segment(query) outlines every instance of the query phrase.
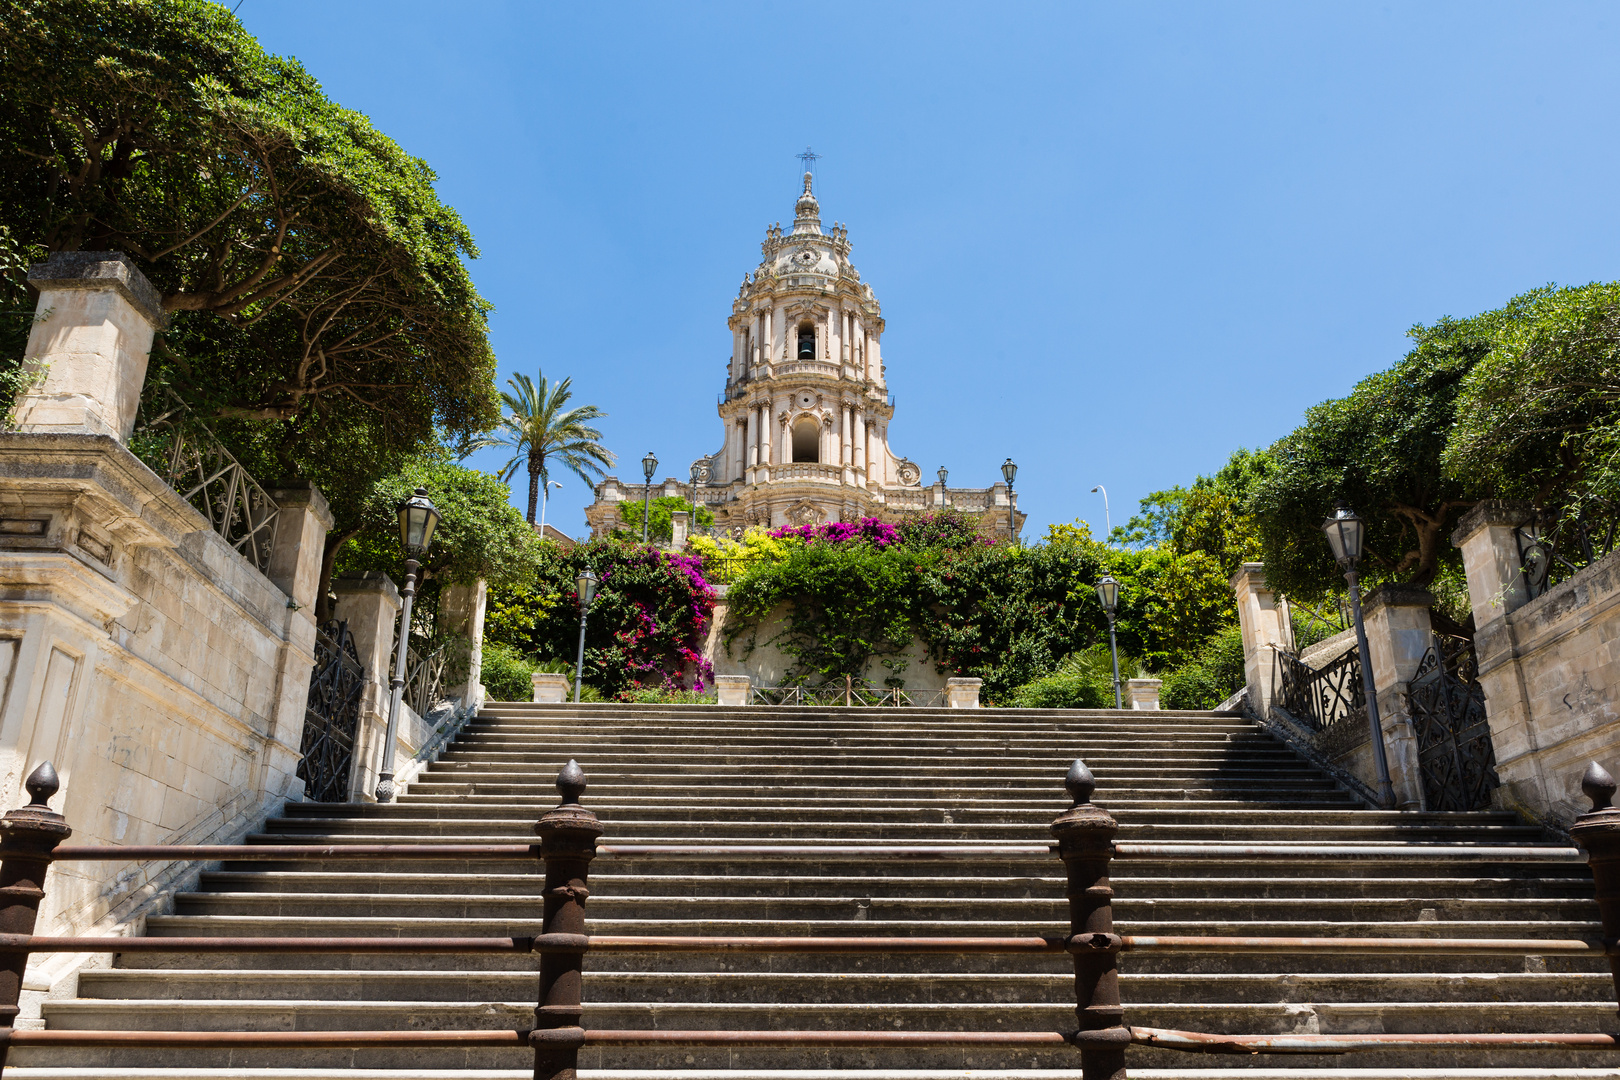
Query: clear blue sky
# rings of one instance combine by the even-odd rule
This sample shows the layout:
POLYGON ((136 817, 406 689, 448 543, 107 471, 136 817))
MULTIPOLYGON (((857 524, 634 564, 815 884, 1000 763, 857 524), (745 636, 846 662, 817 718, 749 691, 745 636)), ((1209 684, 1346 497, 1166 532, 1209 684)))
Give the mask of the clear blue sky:
MULTIPOLYGON (((1120 522, 1144 494, 1217 469, 1234 447, 1264 445, 1297 425, 1302 411, 1399 358, 1409 325, 1495 306, 1533 285, 1620 278, 1619 9, 1603 3, 1203 4, 694 3, 568 4, 243 0, 237 15, 273 51, 299 57, 337 101, 360 110, 439 173, 441 195, 464 215, 483 249, 472 274, 496 309, 492 328, 502 370, 573 376, 579 398, 610 413, 602 426, 628 480, 651 448, 671 475, 721 444, 714 397, 723 385, 730 303, 769 222, 791 220, 800 149, 815 147, 824 220, 848 223, 855 262, 883 305, 888 380, 899 401, 890 441, 926 472, 947 465, 953 484, 990 484, 1011 454, 1031 535, 1080 516, 1102 529, 1101 482, 1120 522)), ((567 475, 549 520, 578 535, 589 490, 567 475)))

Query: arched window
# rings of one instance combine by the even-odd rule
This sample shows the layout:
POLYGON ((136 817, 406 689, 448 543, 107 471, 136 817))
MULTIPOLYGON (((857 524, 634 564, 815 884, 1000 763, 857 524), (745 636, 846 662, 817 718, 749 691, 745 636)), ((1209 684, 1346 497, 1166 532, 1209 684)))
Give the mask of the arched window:
POLYGON ((816 358, 816 340, 814 324, 804 323, 798 327, 798 343, 797 358, 803 360, 812 360, 816 358))
POLYGON ((794 425, 792 433, 792 460, 796 463, 819 463, 819 448, 821 425, 816 418, 809 416, 800 418, 794 425))

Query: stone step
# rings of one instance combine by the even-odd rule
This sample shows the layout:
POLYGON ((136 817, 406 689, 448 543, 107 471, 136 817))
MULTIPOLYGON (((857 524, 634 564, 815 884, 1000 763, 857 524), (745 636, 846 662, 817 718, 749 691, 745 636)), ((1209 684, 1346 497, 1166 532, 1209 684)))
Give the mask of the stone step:
MULTIPOLYGON (((822 896, 818 897, 654 896, 617 895, 602 889, 591 898, 592 921, 743 919, 768 922, 803 919, 827 922, 843 919, 877 921, 1046 921, 1055 933, 1067 919, 1068 907, 1063 897, 968 897, 822 896)), ((1125 898, 1114 901, 1115 920, 1123 926, 1135 920, 1174 921, 1275 922, 1300 913, 1328 922, 1464 922, 1513 921, 1523 914, 1523 902, 1511 899, 1454 896, 1383 899, 1316 897, 1304 904, 1297 898, 1125 898)), ((338 893, 190 892, 175 897, 175 911, 178 915, 411 917, 416 918, 540 918, 543 901, 537 896, 450 894, 427 895, 338 893)), ((1590 898, 1543 902, 1536 908, 1539 918, 1597 924, 1597 903, 1590 898)))
MULTIPOLYGON (((1084 1080, 1077 1068, 1028 1069, 806 1069, 579 1069, 578 1080, 1084 1080)), ((12 1068, 6 1074, 16 1080, 421 1080, 420 1070, 369 1069, 183 1068, 12 1068)), ((1550 1068, 1358 1068, 1302 1064, 1289 1068, 1245 1068, 1241 1080, 1294 1080, 1322 1076, 1329 1069, 1334 1080, 1620 1080, 1620 1066, 1609 1068, 1556 1067, 1550 1068)), ((1204 1068, 1130 1069, 1132 1080, 1218 1080, 1232 1077, 1231 1065, 1204 1068)), ((532 1080, 534 1070, 530 1069, 449 1069, 433 1071, 434 1080, 532 1080)))
MULTIPOLYGON (((1073 1006, 1073 973, 866 973, 691 972, 672 983, 669 971, 588 971, 584 974, 586 1000, 598 1002, 838 1002, 885 1001, 909 1003, 1042 1002, 1073 1006)), ((1609 973, 1454 974, 1438 980, 1428 973, 1388 974, 1147 974, 1126 972, 1120 976, 1122 992, 1131 1003, 1256 1002, 1290 1003, 1392 1001, 1413 1002, 1613 1002, 1615 989, 1609 973)), ((533 971, 343 971, 310 969, 255 973, 250 980, 237 971, 209 969, 111 969, 87 972, 80 977, 80 997, 91 999, 224 999, 352 1001, 450 1001, 521 1000, 536 989, 533 971)))

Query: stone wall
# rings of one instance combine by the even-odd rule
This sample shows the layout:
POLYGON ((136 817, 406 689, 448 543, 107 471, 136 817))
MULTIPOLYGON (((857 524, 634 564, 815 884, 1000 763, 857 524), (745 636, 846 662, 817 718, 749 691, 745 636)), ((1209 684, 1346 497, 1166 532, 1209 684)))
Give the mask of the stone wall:
MULTIPOLYGON (((754 687, 771 687, 790 684, 789 673, 795 660, 771 642, 784 628, 785 612, 782 608, 772 612, 757 628, 744 631, 728 650, 724 639, 729 617, 729 606, 723 596, 716 604, 703 655, 713 666, 716 675, 748 675, 754 687)), ((905 666, 897 673, 876 660, 870 661, 862 677, 870 684, 883 686, 888 678, 895 677, 903 680, 903 688, 910 691, 929 692, 945 690, 949 675, 939 672, 934 662, 928 658, 925 644, 919 639, 915 639, 896 660, 906 660, 905 666)))
POLYGON ((1531 600, 1525 590, 1513 528, 1530 517, 1529 507, 1486 502, 1465 516, 1452 538, 1463 551, 1476 627, 1475 646, 1496 759, 1499 803, 1562 831, 1585 807, 1578 783, 1588 761, 1595 759, 1612 769, 1620 758, 1620 619, 1620 551, 1613 552, 1531 600))

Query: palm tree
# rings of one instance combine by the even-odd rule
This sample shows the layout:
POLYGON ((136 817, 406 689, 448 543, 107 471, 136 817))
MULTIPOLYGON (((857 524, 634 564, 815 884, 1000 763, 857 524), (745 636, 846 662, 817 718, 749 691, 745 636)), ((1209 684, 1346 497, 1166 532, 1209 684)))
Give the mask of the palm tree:
POLYGON ((515 393, 501 393, 509 414, 500 422, 496 435, 483 444, 511 447, 515 456, 501 469, 500 480, 507 481, 524 465, 529 475, 527 521, 534 525, 542 487, 549 479, 550 464, 559 461, 588 485, 595 483, 590 474, 600 477, 616 456, 600 444, 601 432, 586 423, 607 415, 594 405, 564 409, 572 394, 570 377, 553 384, 537 371, 538 385, 521 373, 508 380, 515 393))

